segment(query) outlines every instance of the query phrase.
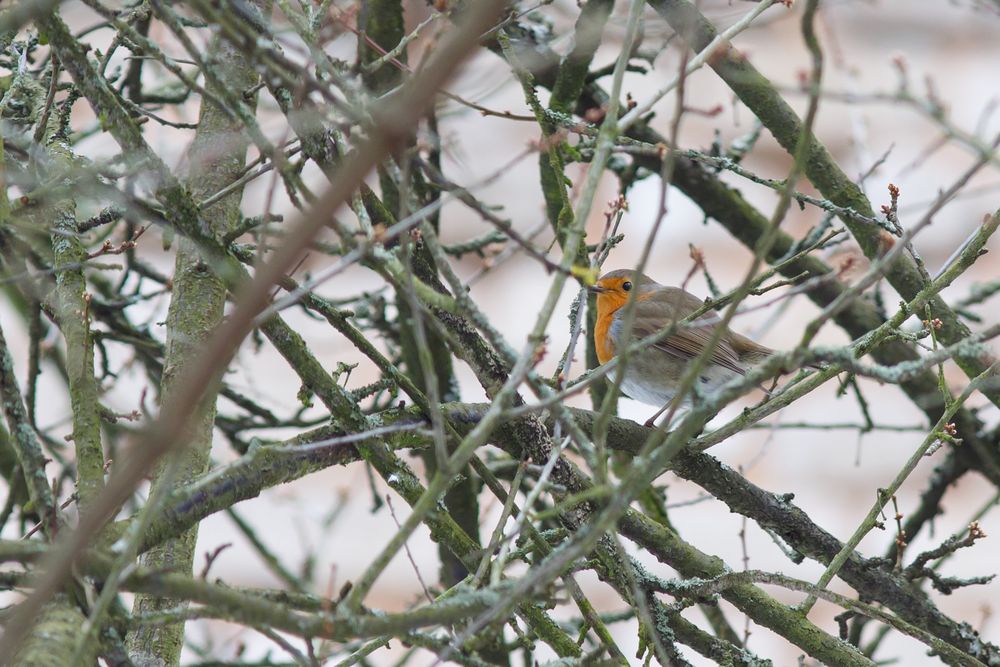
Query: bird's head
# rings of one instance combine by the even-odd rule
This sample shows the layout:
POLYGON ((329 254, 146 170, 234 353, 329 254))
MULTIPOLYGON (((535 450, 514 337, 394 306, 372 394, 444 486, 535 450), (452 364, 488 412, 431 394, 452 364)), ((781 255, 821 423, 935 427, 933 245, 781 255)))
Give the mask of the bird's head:
POLYGON ((598 310, 604 312, 612 312, 623 306, 627 301, 631 291, 637 291, 637 298, 643 298, 641 296, 660 285, 647 276, 628 269, 621 269, 606 273, 589 289, 597 294, 598 310))

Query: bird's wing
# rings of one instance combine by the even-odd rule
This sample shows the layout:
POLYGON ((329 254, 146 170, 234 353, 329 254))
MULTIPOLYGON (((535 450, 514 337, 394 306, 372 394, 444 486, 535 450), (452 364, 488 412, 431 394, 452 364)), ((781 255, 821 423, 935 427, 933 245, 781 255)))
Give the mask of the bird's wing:
MULTIPOLYGON (((638 338, 646 337, 661 330, 665 324, 684 317, 702 304, 693 296, 694 304, 685 303, 679 308, 673 308, 653 299, 639 301, 636 305, 636 315, 633 327, 634 335, 638 338)), ((707 346, 712 336, 712 329, 709 325, 700 327, 685 327, 652 346, 682 360, 689 360, 698 357, 707 346)), ((739 356, 730 343, 723 337, 716 345, 709 359, 710 362, 743 375, 746 370, 740 362, 739 356)))
POLYGON ((753 363, 759 363, 768 357, 774 354, 774 350, 766 346, 759 344, 752 340, 735 332, 730 332, 729 340, 734 350, 741 359, 753 363))

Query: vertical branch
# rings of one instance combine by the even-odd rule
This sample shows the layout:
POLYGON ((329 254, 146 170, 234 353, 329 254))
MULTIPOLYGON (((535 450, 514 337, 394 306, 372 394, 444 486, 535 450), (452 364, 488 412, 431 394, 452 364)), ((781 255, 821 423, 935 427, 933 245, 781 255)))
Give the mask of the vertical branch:
MULTIPOLYGON (((56 517, 55 502, 45 471, 46 459, 43 454, 14 372, 14 363, 2 328, 0 328, 0 400, 10 432, 11 443, 28 489, 30 501, 41 520, 47 535, 54 533, 56 517)), ((0 101, 0 119, 7 126, 28 131, 37 119, 43 94, 41 85, 32 79, 28 73, 19 68, 15 73, 0 101)), ((8 245, 11 219, 11 209, 8 193, 6 154, 3 146, 6 136, 0 137, 0 230, 3 234, 3 250, 7 260, 12 253, 8 245)), ((14 484, 9 492, 13 494, 14 484)))
MULTIPOLYGON (((161 391, 165 408, 176 401, 182 378, 205 342, 222 321, 226 297, 226 283, 210 265, 194 241, 182 237, 176 255, 172 295, 168 313, 166 345, 161 391)), ((248 140, 239 122, 212 100, 203 99, 195 138, 189 152, 191 169, 186 182, 195 201, 203 200, 239 178, 246 161, 248 140)), ((176 454, 176 475, 165 474, 165 467, 161 465, 153 482, 151 497, 157 496, 158 487, 176 482, 186 483, 207 472, 216 410, 216 391, 209 390, 188 425, 190 445, 176 454)), ((138 625, 128 637, 128 652, 141 663, 156 660, 165 665, 178 665, 183 641, 184 623, 163 625, 138 625)), ((258 76, 245 53, 217 35, 210 44, 206 58, 238 96, 257 83, 258 76)), ((142 559, 145 565, 156 568, 166 567, 187 572, 192 571, 197 535, 196 525, 180 536, 150 550, 142 559)), ((222 238, 239 223, 243 188, 239 187, 202 212, 203 230, 217 238, 222 238)), ((181 601, 141 593, 134 599, 134 614, 147 614, 178 606, 181 601)), ((265 0, 256 3, 265 13, 271 3, 265 0)))
POLYGON ((46 460, 34 430, 30 425, 14 372, 13 360, 1 325, 0 327, 0 399, 16 453, 27 484, 31 501, 42 520, 45 532, 51 534, 55 526, 56 516, 55 502, 45 471, 46 460))
MULTIPOLYGON (((72 198, 64 198, 48 206, 41 206, 32 216, 42 229, 47 221, 51 227, 51 238, 54 265, 76 267, 57 273, 53 303, 57 321, 66 343, 66 365, 72 412, 72 437, 75 447, 78 479, 77 488, 80 506, 85 512, 92 500, 104 486, 104 468, 105 460, 101 439, 101 425, 99 411, 99 389, 94 373, 94 348, 90 328, 90 305, 82 266, 87 257, 87 251, 80 238, 75 217, 75 205, 72 198)), ((70 164, 71 156, 61 137, 52 137, 48 147, 57 167, 70 164)))
POLYGON ((604 28, 613 9, 613 0, 590 0, 581 7, 580 14, 576 22, 572 48, 560 65, 552 91, 549 108, 553 111, 567 115, 572 112, 583 89, 595 53, 600 44, 604 28))
MULTIPOLYGON (((0 399, 13 439, 14 446, 28 485, 29 494, 39 516, 44 531, 50 537, 54 535, 57 521, 55 502, 45 471, 45 459, 35 433, 28 420, 23 401, 13 370, 13 362, 2 328, 0 328, 0 399)), ((22 645, 10 664, 27 667, 38 665, 55 667, 71 663, 70 658, 74 649, 74 639, 84 619, 76 607, 63 594, 50 599, 40 610, 33 622, 35 631, 30 640, 22 645)), ((83 654, 92 663, 94 652, 94 645, 87 645, 83 654)))
MULTIPOLYGON (((553 85, 548 109, 566 115, 575 107, 595 53, 600 44, 604 28, 615 3, 606 0, 591 0, 582 7, 574 29, 573 47, 561 62, 553 85)), ((560 225, 560 214, 568 204, 561 147, 562 141, 555 133, 556 127, 545 115, 534 94, 532 76, 526 70, 520 69, 512 51, 505 49, 505 55, 521 81, 546 141, 539 158, 540 177, 550 221, 561 242, 566 232, 560 225)))
MULTIPOLYGON (((419 321, 422 314, 414 309, 407 294, 397 290, 398 330, 405 371, 427 394, 434 403, 458 399, 451 356, 442 337, 419 321)), ((398 0, 375 0, 363 4, 360 18, 359 59, 365 64, 370 64, 396 48, 406 36, 402 2, 398 0)), ((381 203, 369 189, 363 193, 363 200, 371 220, 391 226, 399 216, 405 214, 406 200, 405 192, 411 190, 411 183, 395 183, 389 169, 380 166, 378 171, 382 195, 381 203)), ((478 542, 479 538, 478 483, 467 468, 444 497, 445 506, 463 529, 478 542)), ((401 83, 403 71, 389 63, 372 71, 366 71, 363 77, 366 88, 374 94, 379 95, 401 83)), ((441 582, 448 586, 456 584, 468 575, 467 569, 444 544, 440 544, 438 550, 441 563, 441 582)), ((430 277, 438 274, 434 259, 422 244, 414 243, 407 246, 410 251, 408 259, 417 275, 429 282, 430 277)), ((435 474, 439 462, 431 451, 423 456, 429 475, 435 474)), ((408 61, 405 47, 394 59, 403 64, 408 61)), ((402 178, 419 173, 414 169, 401 169, 402 178)), ((416 150, 411 136, 409 150, 416 150)))
MULTIPOLYGON (((575 27, 573 48, 560 65, 552 91, 549 107, 552 111, 568 114, 575 109, 584 87, 593 57, 600 44, 604 28, 613 8, 614 2, 606 0, 589 0, 582 8, 575 27)), ((596 325, 596 295, 588 292, 586 298, 586 329, 588 333, 585 344, 586 368, 591 369, 600 366, 592 333, 596 325)), ((542 184, 551 184, 557 179, 562 179, 563 175, 554 171, 554 164, 543 153, 540 163, 542 184)), ((593 383, 589 388, 592 404, 596 409, 603 404, 607 391, 606 383, 593 383)), ((548 201, 552 187, 542 187, 548 201)), ((551 202, 549 210, 554 210, 555 202, 551 202)))

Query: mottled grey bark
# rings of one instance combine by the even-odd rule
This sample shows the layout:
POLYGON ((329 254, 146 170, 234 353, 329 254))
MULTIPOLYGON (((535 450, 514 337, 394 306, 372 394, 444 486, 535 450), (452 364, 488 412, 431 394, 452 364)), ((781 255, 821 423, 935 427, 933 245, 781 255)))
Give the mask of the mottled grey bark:
MULTIPOLYGON (((161 392, 164 405, 175 399, 179 381, 200 349, 222 320, 226 298, 226 284, 193 241, 181 237, 176 257, 172 294, 167 321, 167 336, 161 392)), ((203 99, 195 139, 188 154, 189 170, 187 186, 195 201, 201 201, 236 180, 244 166, 249 141, 241 125, 215 103, 203 99)), ((215 414, 215 392, 210 392, 189 426, 190 444, 177 455, 177 469, 172 478, 156 478, 154 485, 184 483, 204 474, 208 469, 215 414)), ((162 626, 139 625, 128 635, 127 644, 132 659, 139 665, 178 665, 183 641, 183 623, 162 626)), ((238 93, 250 89, 258 79, 250 60, 229 42, 217 37, 212 42, 206 57, 220 76, 238 93)), ((194 561, 197 533, 196 525, 178 537, 152 549, 143 556, 142 562, 151 567, 190 573, 194 561)), ((238 188, 202 212, 203 229, 220 239, 239 223, 243 188, 238 188)), ((136 596, 134 613, 148 613, 178 606, 182 601, 146 594, 136 596)))

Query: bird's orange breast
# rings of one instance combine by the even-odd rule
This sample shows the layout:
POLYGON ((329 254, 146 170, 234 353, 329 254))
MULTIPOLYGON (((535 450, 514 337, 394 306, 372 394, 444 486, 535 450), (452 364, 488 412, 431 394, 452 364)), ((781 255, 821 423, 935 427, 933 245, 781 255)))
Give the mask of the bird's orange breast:
POLYGON ((614 355, 615 351, 615 346, 610 334, 610 329, 617 309, 613 310, 609 308, 605 309, 598 307, 598 311, 594 333, 595 347, 597 356, 600 363, 603 364, 610 360, 614 355))
MULTIPOLYGON (((599 293, 597 300, 597 314, 594 332, 594 339, 597 356, 600 363, 604 364, 616 355, 616 343, 613 339, 611 330, 619 311, 628 302, 628 295, 624 292, 599 293)), ((656 293, 651 291, 636 295, 636 301, 641 302, 655 297, 656 293)))

